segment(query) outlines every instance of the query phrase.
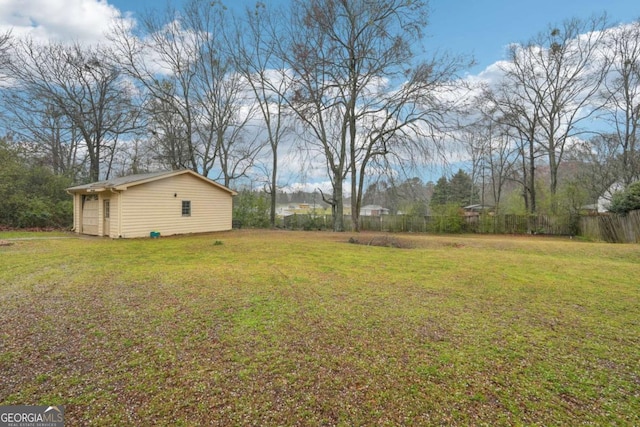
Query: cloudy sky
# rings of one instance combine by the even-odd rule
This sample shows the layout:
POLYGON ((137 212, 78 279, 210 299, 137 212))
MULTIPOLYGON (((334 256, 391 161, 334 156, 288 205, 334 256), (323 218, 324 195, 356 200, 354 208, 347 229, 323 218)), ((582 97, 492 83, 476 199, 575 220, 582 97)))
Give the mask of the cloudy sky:
MULTIPOLYGON (((427 33, 431 36, 427 41, 427 48, 470 54, 476 58, 477 65, 468 72, 476 74, 502 58, 506 44, 527 40, 546 28, 549 24, 558 23, 571 17, 586 18, 606 11, 613 23, 629 22, 640 17, 640 0, 537 0, 533 2, 506 0, 431 0, 431 22, 427 33)), ((167 3, 163 0, 0 0, 0 30, 11 28, 15 35, 29 33, 39 38, 99 40, 113 19, 134 20, 140 13, 157 8, 161 8, 167 3)), ((228 4, 232 4, 236 7, 251 6, 256 0, 222 0, 228 4)), ((179 4, 181 0, 174 0, 173 4, 179 4)), ((270 0, 273 3, 286 0, 270 0)))
MULTIPOLYGON (((505 46, 514 42, 524 42, 553 25, 573 17, 586 18, 606 12, 612 24, 626 23, 640 18, 640 0, 538 0, 531 2, 512 0, 431 0, 431 21, 427 31, 426 47, 430 50, 472 55, 476 61, 476 65, 467 71, 469 77, 491 78, 491 65, 504 58, 505 46)), ((0 0, 0 34, 9 29, 17 36, 30 34, 33 38, 91 42, 99 41, 114 20, 125 20, 132 25, 141 14, 154 9, 163 9, 166 0, 0 0)), ((237 8, 255 5, 255 0, 222 0, 227 4, 237 8)), ((289 0, 262 0, 267 3, 282 3, 289 0)), ((179 6, 183 0, 173 0, 173 4, 179 6)), ((299 174, 299 170, 290 172, 299 174)))

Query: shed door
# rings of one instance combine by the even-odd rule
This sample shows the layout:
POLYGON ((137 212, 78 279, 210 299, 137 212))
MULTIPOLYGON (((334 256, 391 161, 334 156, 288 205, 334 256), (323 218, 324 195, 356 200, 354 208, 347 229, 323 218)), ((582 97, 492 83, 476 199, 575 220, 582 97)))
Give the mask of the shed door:
POLYGON ((94 235, 98 235, 98 210, 99 204, 97 196, 86 196, 83 204, 82 221, 82 233, 94 235))
POLYGON ((109 236, 110 234, 110 200, 106 198, 103 202, 103 219, 104 217, 103 226, 103 235, 105 236, 109 236))

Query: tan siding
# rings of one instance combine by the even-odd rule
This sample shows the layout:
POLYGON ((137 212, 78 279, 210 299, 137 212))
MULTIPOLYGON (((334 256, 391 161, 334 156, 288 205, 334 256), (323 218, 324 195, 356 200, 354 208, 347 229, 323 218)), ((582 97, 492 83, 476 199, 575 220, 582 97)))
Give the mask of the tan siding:
POLYGON ((104 235, 103 230, 103 194, 99 192, 98 199, 98 211, 97 224, 98 228, 97 231, 97 235, 102 236, 104 235))
POLYGON ((81 231, 81 201, 82 197, 80 194, 76 193, 73 195, 74 199, 74 214, 73 212, 74 221, 73 225, 75 233, 80 233, 81 231))
POLYGON ((121 237, 148 237, 151 231, 157 231, 164 235, 230 230, 232 226, 232 198, 230 194, 188 174, 184 174, 132 187, 122 192, 120 197, 122 221, 120 225, 121 237), (183 218, 181 211, 183 200, 191 200, 191 216, 183 218))
POLYGON ((112 193, 110 200, 110 230, 109 237, 115 238, 119 237, 119 223, 120 219, 119 212, 119 207, 120 195, 117 193, 112 193))

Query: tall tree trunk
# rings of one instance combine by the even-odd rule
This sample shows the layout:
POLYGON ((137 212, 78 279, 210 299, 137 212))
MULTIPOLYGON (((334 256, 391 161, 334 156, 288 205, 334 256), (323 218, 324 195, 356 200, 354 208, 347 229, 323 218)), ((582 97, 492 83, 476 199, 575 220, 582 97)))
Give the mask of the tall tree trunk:
POLYGON ((277 149, 272 149, 272 162, 271 185, 271 190, 270 223, 271 227, 275 229, 276 223, 276 213, 277 191, 276 192, 277 184, 277 165, 278 167, 277 149))
POLYGON ((344 218, 343 216, 344 212, 343 195, 343 180, 337 177, 334 184, 334 196, 335 207, 333 221, 333 230, 337 232, 344 232, 344 218))

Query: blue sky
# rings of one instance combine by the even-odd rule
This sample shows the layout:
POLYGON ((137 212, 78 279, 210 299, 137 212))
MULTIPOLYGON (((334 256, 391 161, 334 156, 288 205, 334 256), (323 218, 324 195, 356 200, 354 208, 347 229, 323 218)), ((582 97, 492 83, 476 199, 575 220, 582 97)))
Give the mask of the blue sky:
MULTIPOLYGON (((425 32, 430 36, 425 41, 427 51, 448 51, 454 54, 467 54, 475 57, 477 65, 466 72, 472 77, 491 78, 491 72, 482 72, 504 58, 505 48, 510 43, 527 41, 554 24, 576 17, 582 19, 607 12, 612 25, 640 19, 640 0, 537 0, 533 1, 513 0, 431 0, 431 22, 425 32)), ((9 29, 16 36, 28 35, 36 39, 93 42, 104 41, 104 34, 115 20, 135 18, 147 10, 162 9, 167 3, 163 0, 0 0, 0 35, 9 29)), ((239 8, 254 5, 256 0, 222 0, 226 4, 239 8)), ((301 168, 291 160, 292 174, 300 173, 301 168)), ((284 3, 291 0, 262 0, 267 3, 284 3)), ((172 0, 173 4, 178 6, 186 0, 172 0)), ((436 180, 440 175, 439 171, 428 178, 436 180)))
POLYGON ((433 36, 433 44, 457 53, 470 53, 475 56, 480 70, 503 58, 505 45, 515 42, 523 42, 543 31, 549 26, 574 17, 585 19, 595 14, 606 12, 613 23, 629 22, 640 18, 640 0, 539 0, 533 1, 511 0, 431 0, 432 18, 429 31, 433 36))
MULTIPOLYGON (((495 62, 503 58, 505 47, 509 43, 526 41, 552 25, 574 17, 587 18, 595 14, 608 13, 612 24, 629 22, 640 18, 640 0, 537 0, 533 1, 513 0, 431 0, 431 22, 426 31, 430 37, 426 40, 426 46, 429 51, 445 50, 455 54, 469 54, 475 57, 477 64, 473 69, 468 70, 470 74, 477 74, 495 62)), ((146 10, 161 9, 167 4, 165 0, 0 0, 0 34, 10 28, 14 35, 28 34, 41 39, 53 38, 71 40, 99 41, 113 19, 118 19, 129 15, 134 18, 146 10)), ((222 0, 225 4, 240 8, 254 5, 257 0, 222 0)), ((281 4, 290 0, 261 0, 266 3, 281 4)), ((172 0, 173 4, 178 6, 186 0, 172 0)))
MULTIPOLYGON (((551 24, 556 24, 573 17, 587 18, 595 14, 607 13, 613 23, 629 22, 640 18, 640 0, 539 0, 533 1, 511 0, 431 0, 431 22, 428 28, 427 49, 444 50, 459 54, 471 54, 476 58, 477 64, 470 72, 477 73, 503 57, 505 45, 514 42, 523 42, 544 30, 551 24)), ((166 2, 155 0, 109 0, 110 3, 122 11, 140 12, 148 9, 161 8, 166 2)), ((255 0, 224 1, 228 5, 249 6, 255 4, 255 0)), ((262 0, 268 4, 270 0, 262 0)))

